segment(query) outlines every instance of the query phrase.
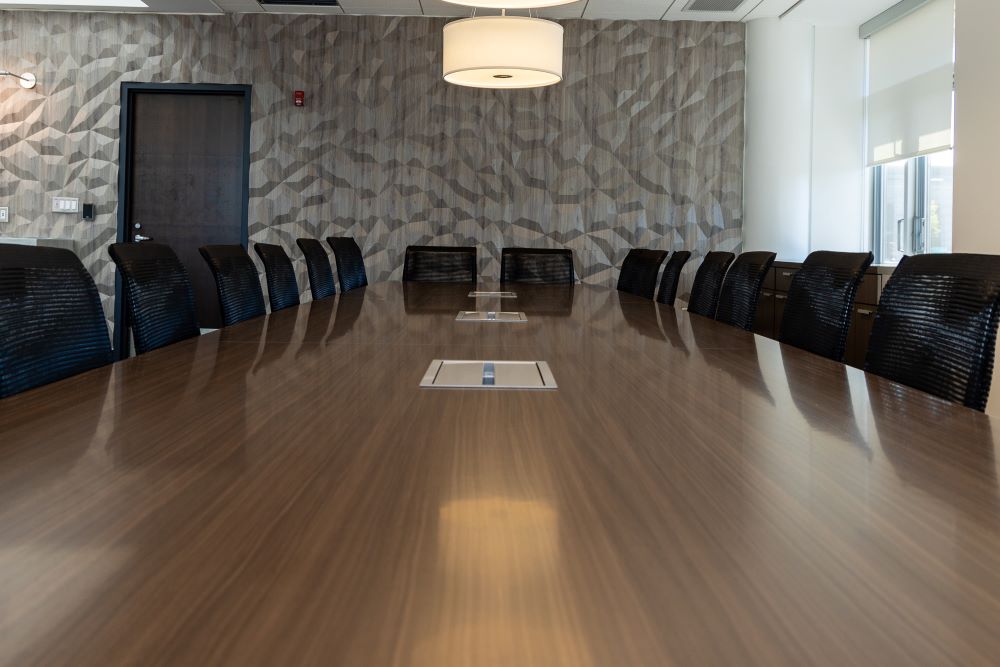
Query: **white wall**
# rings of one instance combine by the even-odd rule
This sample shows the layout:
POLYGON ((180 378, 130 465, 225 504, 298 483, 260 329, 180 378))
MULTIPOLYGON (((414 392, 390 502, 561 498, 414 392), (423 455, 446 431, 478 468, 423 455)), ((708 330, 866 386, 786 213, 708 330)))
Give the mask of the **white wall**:
POLYGON ((749 22, 747 28, 746 146, 744 180, 744 250, 775 250, 779 260, 798 261, 808 253, 812 150, 812 101, 814 28, 807 23, 764 19, 749 22))
MULTIPOLYGON (((1000 68, 1000 39, 996 33, 1000 22, 1000 3, 993 0, 956 0, 956 56, 955 161, 953 243, 955 252, 1000 254, 1000 217, 997 202, 1000 185, 997 177, 996 162, 1000 153, 1000 80, 997 73, 1000 68)), ((996 365, 992 387, 992 397, 986 412, 1000 416, 1000 365, 996 365)))
POLYGON ((793 20, 763 19, 748 23, 747 99, 744 244, 745 250, 774 250, 779 260, 800 261, 813 249, 854 251, 867 249, 864 215, 864 43, 858 36, 857 27, 817 27, 793 20))
POLYGON ((956 8, 956 95, 954 211, 954 251, 1000 254, 1000 209, 997 202, 1000 189, 996 166, 1000 151, 1000 41, 997 31, 1000 26, 1000 2, 977 0, 958 0, 956 8))
POLYGON ((857 27, 818 27, 815 33, 814 87, 813 110, 812 195, 810 222, 810 250, 856 251, 868 250, 865 216, 865 90, 865 42, 859 38, 857 27))

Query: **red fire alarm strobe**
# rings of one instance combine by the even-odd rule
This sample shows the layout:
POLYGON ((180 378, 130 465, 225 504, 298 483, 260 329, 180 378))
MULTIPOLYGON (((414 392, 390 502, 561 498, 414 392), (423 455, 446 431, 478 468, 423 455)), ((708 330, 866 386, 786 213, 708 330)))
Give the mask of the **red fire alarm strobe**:
POLYGON ((294 93, 294 106, 299 107, 304 107, 305 104, 304 99, 304 91, 296 90, 294 93))

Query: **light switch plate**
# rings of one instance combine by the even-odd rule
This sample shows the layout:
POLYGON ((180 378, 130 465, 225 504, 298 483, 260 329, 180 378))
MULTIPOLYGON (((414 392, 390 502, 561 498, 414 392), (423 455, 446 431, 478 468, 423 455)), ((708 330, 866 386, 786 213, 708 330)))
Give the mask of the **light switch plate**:
POLYGON ((8 207, 0 207, 0 223, 9 222, 9 212, 8 207))
POLYGON ((61 197, 53 197, 52 202, 52 211, 56 213, 78 213, 80 209, 79 206, 79 198, 61 197))

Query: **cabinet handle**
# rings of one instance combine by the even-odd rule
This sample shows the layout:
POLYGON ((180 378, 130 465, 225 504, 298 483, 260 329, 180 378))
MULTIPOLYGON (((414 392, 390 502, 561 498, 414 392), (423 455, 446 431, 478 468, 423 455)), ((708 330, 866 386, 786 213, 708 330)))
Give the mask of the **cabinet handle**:
POLYGON ((787 296, 786 295, 776 294, 775 297, 775 299, 780 300, 786 300, 787 298, 787 296))
POLYGON ((783 277, 790 277, 794 276, 795 272, 793 271, 783 271, 782 274, 783 277))
POLYGON ((864 317, 868 317, 874 314, 874 311, 866 309, 858 309, 858 314, 864 317))

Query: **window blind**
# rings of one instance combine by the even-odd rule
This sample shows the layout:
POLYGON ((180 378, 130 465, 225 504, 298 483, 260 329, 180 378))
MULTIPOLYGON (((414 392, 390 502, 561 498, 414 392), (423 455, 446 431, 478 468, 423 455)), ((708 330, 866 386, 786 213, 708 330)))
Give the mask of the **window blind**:
POLYGON ((927 4, 870 37, 869 48, 869 91, 867 107, 868 133, 867 159, 869 166, 952 148, 953 81, 954 74, 954 0, 930 0, 927 4))

